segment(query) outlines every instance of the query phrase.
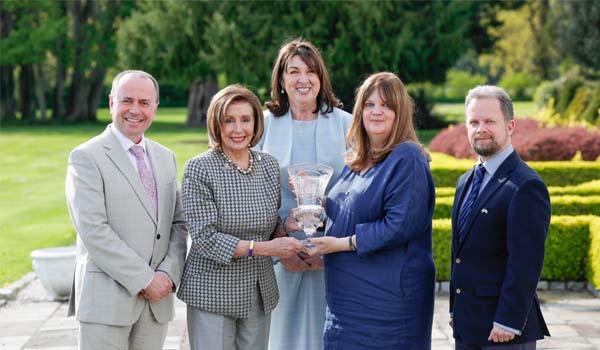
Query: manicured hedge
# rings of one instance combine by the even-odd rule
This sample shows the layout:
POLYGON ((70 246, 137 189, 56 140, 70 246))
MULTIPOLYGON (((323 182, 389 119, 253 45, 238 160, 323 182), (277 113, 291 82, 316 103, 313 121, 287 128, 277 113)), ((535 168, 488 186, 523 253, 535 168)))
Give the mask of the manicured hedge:
MULTIPOLYGON (((579 185, 571 186, 549 186, 548 189, 551 196, 553 198, 556 196, 572 195, 581 196, 595 196, 600 195, 600 180, 593 180, 579 185)), ((455 192, 455 187, 437 187, 436 190, 436 198, 445 197, 450 197, 454 196, 455 192)))
POLYGON ((437 219, 433 221, 433 255, 436 267, 436 280, 441 281, 449 281, 450 277, 451 245, 451 239, 452 235, 451 226, 451 219, 437 219))
POLYGON ((594 217, 590 219, 590 224, 589 228, 590 236, 590 245, 588 253, 588 258, 585 271, 587 279, 595 288, 600 290, 600 217, 594 217))
MULTIPOLYGON (((586 280, 594 285, 596 289, 600 288, 600 216, 556 216, 552 217, 546 244, 546 254, 541 279, 555 281, 581 281, 586 280)), ((433 252, 437 270, 437 281, 448 281, 450 277, 451 239, 451 223, 449 219, 438 219, 433 221, 433 252)))
POLYGON ((578 281, 585 280, 585 272, 588 261, 588 254, 590 246, 590 216, 555 216, 551 218, 551 223, 546 243, 546 252, 541 279, 546 280, 571 281, 578 281))
MULTIPOLYGON (((600 196, 580 196, 569 195, 565 196, 551 196, 552 211, 552 215, 596 215, 600 216, 600 196)), ((454 198, 452 196, 448 197, 440 197, 436 198, 436 204, 434 214, 434 219, 450 218, 454 198)))
MULTIPOLYGON (((547 186, 571 186, 600 179, 600 161, 591 162, 585 161, 549 161, 547 162, 527 162, 543 179, 547 186)), ((450 156, 432 152, 432 158, 431 167, 436 187, 455 187, 458 178, 476 163, 472 160, 457 159, 450 156)))

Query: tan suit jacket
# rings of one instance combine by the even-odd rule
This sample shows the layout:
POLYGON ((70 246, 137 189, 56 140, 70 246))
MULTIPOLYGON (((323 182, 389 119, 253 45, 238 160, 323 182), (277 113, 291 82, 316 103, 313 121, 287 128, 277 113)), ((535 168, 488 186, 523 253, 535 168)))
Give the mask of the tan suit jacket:
MULTIPOLYGON (((70 215, 77 234, 77 256, 73 287, 71 294, 69 314, 76 314, 78 321, 119 326, 132 325, 142 312, 145 300, 137 298, 137 293, 145 287, 157 270, 166 272, 177 286, 180 282, 186 249, 186 229, 182 211, 175 156, 170 150, 146 138, 146 148, 151 161, 156 181, 158 202, 158 219, 154 218, 151 202, 136 170, 115 135, 107 128, 102 134, 77 147, 70 153, 66 182, 66 194, 70 215)), ((166 323, 174 318, 174 298, 172 293, 159 302, 149 305, 158 323, 166 323)))

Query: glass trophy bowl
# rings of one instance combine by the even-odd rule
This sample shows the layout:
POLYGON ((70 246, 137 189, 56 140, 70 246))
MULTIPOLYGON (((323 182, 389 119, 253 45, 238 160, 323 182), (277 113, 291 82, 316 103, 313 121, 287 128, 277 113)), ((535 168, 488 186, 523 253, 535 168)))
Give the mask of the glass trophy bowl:
POLYGON ((313 235, 321 225, 325 218, 325 211, 323 207, 323 201, 328 182, 333 174, 333 169, 327 165, 307 163, 297 164, 288 168, 288 173, 295 191, 298 206, 295 210, 294 217, 305 233, 307 238, 305 244, 310 248, 314 246, 309 242, 313 235))

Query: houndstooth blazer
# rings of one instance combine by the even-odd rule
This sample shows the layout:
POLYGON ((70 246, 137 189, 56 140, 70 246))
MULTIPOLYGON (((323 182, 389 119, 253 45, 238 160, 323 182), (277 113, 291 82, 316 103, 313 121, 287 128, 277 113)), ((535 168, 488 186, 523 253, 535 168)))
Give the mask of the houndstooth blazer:
POLYGON ((186 260, 182 280, 177 296, 187 304, 206 311, 239 318, 247 318, 251 308, 252 297, 258 282, 265 313, 272 311, 277 304, 279 296, 271 257, 265 256, 234 258, 233 254, 239 240, 268 241, 278 223, 278 210, 280 203, 279 165, 273 156, 255 150, 251 151, 254 159, 251 172, 244 175, 228 162, 219 151, 212 149, 188 161, 183 177, 182 194, 184 212, 192 242, 191 250, 186 260))

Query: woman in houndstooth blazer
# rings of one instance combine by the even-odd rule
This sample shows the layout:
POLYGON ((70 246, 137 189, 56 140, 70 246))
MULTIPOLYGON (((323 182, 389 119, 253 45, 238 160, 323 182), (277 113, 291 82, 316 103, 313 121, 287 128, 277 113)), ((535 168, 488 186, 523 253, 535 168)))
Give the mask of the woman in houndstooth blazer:
POLYGON ((214 96, 208 109, 207 120, 211 149, 189 161, 184 172, 182 194, 184 211, 193 245, 186 261, 178 297, 188 304, 187 318, 191 349, 267 349, 270 313, 275 307, 279 298, 271 256, 288 257, 298 254, 304 246, 294 238, 284 237, 270 240, 279 223, 280 188, 278 163, 272 155, 249 149, 260 140, 263 130, 263 117, 259 100, 251 91, 239 85, 230 85, 214 96))

